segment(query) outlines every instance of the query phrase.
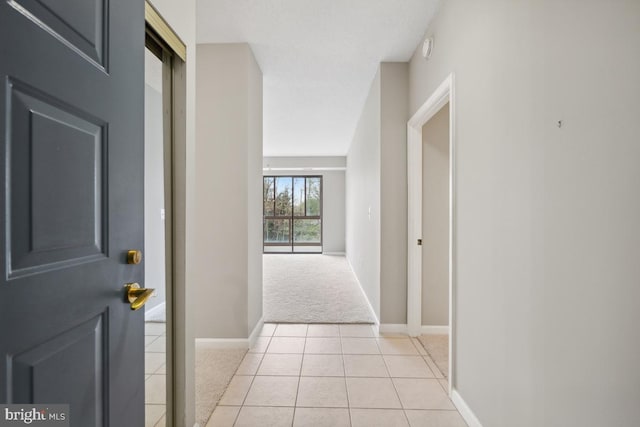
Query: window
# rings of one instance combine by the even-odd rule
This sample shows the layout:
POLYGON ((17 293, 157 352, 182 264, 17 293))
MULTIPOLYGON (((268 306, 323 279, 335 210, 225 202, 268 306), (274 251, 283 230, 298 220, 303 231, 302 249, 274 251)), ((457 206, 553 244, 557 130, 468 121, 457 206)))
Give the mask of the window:
POLYGON ((302 253, 322 253, 322 176, 264 176, 263 181, 263 249, 265 253, 291 252, 302 253))

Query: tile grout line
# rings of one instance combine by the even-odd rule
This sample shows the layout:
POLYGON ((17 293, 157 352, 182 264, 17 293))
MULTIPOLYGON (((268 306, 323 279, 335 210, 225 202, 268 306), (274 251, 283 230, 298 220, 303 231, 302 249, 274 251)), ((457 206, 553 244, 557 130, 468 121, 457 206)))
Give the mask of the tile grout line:
MULTIPOLYGON (((374 410, 399 411, 403 411, 403 408, 391 407, 377 407, 373 408, 364 406, 352 406, 351 409, 374 410)), ((244 405, 241 407, 256 408, 294 408, 294 406, 288 405, 272 405, 257 404, 253 405, 244 405)), ((311 409, 350 409, 343 406, 306 406, 298 406, 298 408, 311 409)), ((459 412, 455 409, 413 409, 409 408, 406 410, 429 412, 442 412, 446 413, 455 412, 459 412)), ((218 405, 227 408, 240 408, 240 405, 218 405)))
MULTIPOLYGON (((437 364, 436 364, 434 359, 428 349, 418 340, 423 348, 426 354, 424 357, 428 357, 436 368, 442 377, 448 381, 449 381, 448 376, 445 377, 444 373, 437 364)), ((448 395, 448 391, 447 389, 447 393, 448 395)))
POLYGON ((239 417, 240 413, 245 406, 246 402, 246 398, 247 398, 255 379, 258 375, 260 368, 261 368, 268 351, 276 332, 278 325, 276 325, 273 330, 270 336, 268 336, 268 343, 263 353, 257 368, 250 385, 248 389, 239 411, 234 422, 234 426, 236 424, 239 417))
MULTIPOLYGON (((251 381, 247 390, 246 394, 245 394, 237 414, 234 419, 233 425, 235 426, 242 411, 245 406, 245 402, 252 387, 259 370, 264 360, 264 358, 268 349, 271 344, 271 342, 273 335, 268 337, 268 343, 263 353, 255 373, 252 377, 251 381)), ((275 329, 274 332, 275 334, 275 329)))
POLYGON ((342 331, 340 327, 338 327, 338 332, 340 336, 339 340, 340 342, 341 355, 343 371, 343 380, 345 387, 345 391, 347 402, 347 408, 349 420, 349 426, 352 427, 353 425, 352 417, 351 412, 351 405, 349 395, 349 390, 347 382, 346 368, 345 357, 342 338, 342 331))
POLYGON ((307 338, 308 324, 305 332, 304 343, 303 347, 301 364, 298 373, 296 393, 293 410, 293 414, 291 422, 291 426, 293 427, 293 425, 295 421, 296 411, 299 393, 300 388, 301 378, 302 366, 304 362, 304 357, 306 348, 307 338))
POLYGON ((389 380, 390 380, 395 392, 401 407, 406 419, 406 413, 404 413, 405 408, 403 403, 399 395, 397 388, 393 379, 391 376, 391 373, 388 366, 387 361, 382 353, 382 349, 380 348, 378 340, 376 340, 376 344, 377 343, 386 369, 389 376, 389 380))
MULTIPOLYGON (((401 407, 402 413, 409 427, 410 423, 406 412, 406 408, 405 408, 401 398, 400 397, 396 385, 392 376, 386 359, 384 354, 382 354, 382 349, 380 348, 381 355, 388 374, 393 387, 401 407)), ((378 340, 376 342, 379 344, 378 340)))

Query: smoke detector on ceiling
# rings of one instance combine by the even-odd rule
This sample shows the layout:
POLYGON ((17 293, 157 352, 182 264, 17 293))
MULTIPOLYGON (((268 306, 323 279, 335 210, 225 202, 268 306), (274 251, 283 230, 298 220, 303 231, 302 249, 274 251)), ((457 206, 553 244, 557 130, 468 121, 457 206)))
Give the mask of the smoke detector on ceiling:
POLYGON ((430 38, 425 39, 422 49, 422 54, 425 59, 429 59, 432 53, 434 42, 434 41, 433 37, 428 37, 430 38))

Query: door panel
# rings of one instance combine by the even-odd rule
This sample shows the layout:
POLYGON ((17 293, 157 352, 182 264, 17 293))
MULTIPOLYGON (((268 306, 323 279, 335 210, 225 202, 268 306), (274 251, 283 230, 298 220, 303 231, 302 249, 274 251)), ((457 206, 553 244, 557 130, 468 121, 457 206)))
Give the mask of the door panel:
POLYGON ((80 112, 71 112, 72 108, 35 90, 17 82, 10 81, 8 86, 10 103, 7 119, 10 129, 8 137, 8 149, 11 154, 7 162, 9 173, 8 197, 10 214, 8 223, 10 246, 7 256, 10 260, 9 278, 62 267, 71 263, 85 262, 104 257, 103 238, 104 228, 107 218, 103 218, 103 190, 106 184, 106 156, 103 147, 103 138, 107 125, 80 112))
POLYGON ((67 0, 63 1, 57 0, 10 0, 8 4, 28 19, 62 43, 102 69, 106 69, 105 53, 106 43, 108 39, 108 2, 104 0, 91 0, 79 1, 67 0))
POLYGON ((106 362, 108 357, 105 351, 105 313, 66 331, 42 344, 9 358, 8 363, 8 372, 12 379, 13 397, 15 402, 74 402, 74 408, 71 415, 74 423, 86 426, 103 426, 103 415, 105 411, 104 389, 107 381, 108 366, 106 362), (75 390, 82 390, 82 403, 75 402, 75 390), (68 384, 63 390, 59 384, 68 384))
POLYGON ((135 281, 144 287, 144 265, 126 265, 126 250, 143 248, 144 3, 140 0, 117 2, 102 0, 12 0, 0 3, 0 169, 4 185, 0 186, 0 246, 3 258, 0 271, 0 403, 69 403, 72 427, 104 426, 144 426, 144 310, 132 311, 124 299, 124 284, 135 281))

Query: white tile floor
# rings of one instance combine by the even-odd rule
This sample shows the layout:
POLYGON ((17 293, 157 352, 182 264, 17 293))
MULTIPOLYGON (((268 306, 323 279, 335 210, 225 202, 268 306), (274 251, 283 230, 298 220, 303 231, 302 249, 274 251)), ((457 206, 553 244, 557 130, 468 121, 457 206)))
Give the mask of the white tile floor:
POLYGON ((210 419, 206 427, 247 426, 281 426, 338 427, 342 426, 385 427, 405 426, 418 427, 464 427, 466 424, 449 399, 446 390, 448 386, 440 372, 432 369, 434 365, 418 341, 407 337, 377 336, 370 325, 309 325, 265 324, 258 342, 247 354, 210 419))
POLYGON ((166 324, 149 322, 145 324, 145 427, 165 427, 166 399, 166 324))

